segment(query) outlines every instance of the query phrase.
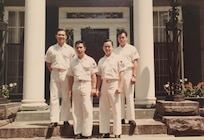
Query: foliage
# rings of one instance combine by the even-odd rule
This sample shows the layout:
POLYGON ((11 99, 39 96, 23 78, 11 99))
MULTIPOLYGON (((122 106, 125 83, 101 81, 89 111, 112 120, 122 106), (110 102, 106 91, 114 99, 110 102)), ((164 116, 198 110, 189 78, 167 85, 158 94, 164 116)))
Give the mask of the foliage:
POLYGON ((11 83, 9 84, 5 84, 0 86, 0 95, 5 98, 9 98, 9 94, 17 85, 17 83, 11 83))
POLYGON ((168 95, 174 95, 177 91, 177 93, 184 94, 186 98, 187 97, 204 97, 204 82, 199 82, 196 86, 192 86, 194 85, 190 82, 187 82, 187 79, 184 79, 184 82, 183 80, 179 80, 181 81, 177 84, 173 84, 169 82, 163 86, 165 91, 166 91, 168 95))
POLYGON ((163 84, 164 89, 167 93, 169 96, 177 94, 183 94, 185 90, 184 91, 185 86, 184 88, 184 83, 181 79, 180 82, 176 84, 169 82, 167 82, 164 86, 163 84))
POLYGON ((189 83, 185 85, 185 91, 184 92, 186 97, 204 97, 204 82, 199 82, 196 86, 192 86, 194 85, 190 82, 187 82, 189 83))

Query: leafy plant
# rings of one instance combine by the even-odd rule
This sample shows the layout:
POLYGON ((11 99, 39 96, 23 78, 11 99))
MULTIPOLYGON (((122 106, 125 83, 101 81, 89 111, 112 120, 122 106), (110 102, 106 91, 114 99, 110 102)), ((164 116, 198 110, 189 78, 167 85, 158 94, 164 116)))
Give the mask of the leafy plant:
POLYGON ((187 97, 204 97, 204 82, 199 82, 196 86, 192 86, 194 85, 190 82, 187 82, 187 79, 184 79, 184 81, 182 80, 181 79, 179 83, 175 85, 176 84, 170 84, 172 83, 168 82, 163 86, 165 91, 166 91, 168 95, 174 95, 177 91, 177 93, 184 94, 186 98, 187 97))
POLYGON ((185 90, 184 81, 182 80, 180 80, 179 83, 174 83, 168 82, 164 85, 163 86, 165 91, 166 91, 169 96, 177 94, 183 94, 185 90))
POLYGON ((5 84, 0 86, 0 95, 5 98, 9 98, 9 94, 17 85, 17 83, 11 83, 9 84, 5 84))
POLYGON ((196 86, 192 86, 194 85, 190 82, 187 82, 189 83, 185 85, 185 92, 184 92, 186 97, 204 97, 204 82, 199 82, 196 86))

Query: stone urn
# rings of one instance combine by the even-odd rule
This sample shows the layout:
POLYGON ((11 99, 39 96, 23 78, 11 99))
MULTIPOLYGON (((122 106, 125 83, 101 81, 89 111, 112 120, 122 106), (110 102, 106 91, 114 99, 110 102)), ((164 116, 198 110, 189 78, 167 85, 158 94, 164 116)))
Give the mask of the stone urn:
POLYGON ((4 104, 9 102, 10 101, 6 98, 4 98, 0 93, 0 104, 4 104))
POLYGON ((184 101, 185 99, 185 95, 183 94, 176 94, 172 95, 167 95, 165 99, 167 101, 184 101))

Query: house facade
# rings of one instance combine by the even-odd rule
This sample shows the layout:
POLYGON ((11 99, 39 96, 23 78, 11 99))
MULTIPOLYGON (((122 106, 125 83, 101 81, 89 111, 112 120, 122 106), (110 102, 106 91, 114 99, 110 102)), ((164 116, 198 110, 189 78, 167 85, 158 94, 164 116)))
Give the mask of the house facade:
MULTIPOLYGON (((68 38, 67 43, 73 46, 75 41, 81 39, 86 41, 87 45, 87 53, 97 61, 103 56, 102 47, 102 43, 104 39, 109 38, 113 40, 115 46, 117 46, 117 39, 116 35, 118 30, 123 29, 127 29, 130 44, 134 44, 137 48, 141 56, 139 62, 139 68, 137 76, 137 82, 135 86, 135 104, 139 106, 142 105, 149 106, 153 105, 158 98, 162 98, 166 95, 163 86, 169 79, 168 49, 166 44, 167 40, 166 25, 170 18, 169 11, 171 7, 168 0, 36 0, 4 0, 4 21, 8 23, 8 29, 6 32, 6 53, 3 80, 4 83, 16 82, 18 86, 10 97, 11 101, 21 101, 25 109, 30 108, 36 109, 36 105, 43 107, 49 104, 49 73, 45 66, 44 59, 44 55, 46 50, 50 45, 55 43, 55 33, 58 28, 63 28, 67 30, 68 38)), ((203 63, 204 59, 204 19, 202 19, 204 8, 204 2, 201 0, 182 0, 181 6, 178 6, 179 12, 178 19, 182 26, 180 43, 183 48, 183 65, 181 69, 185 77, 194 84, 204 80, 204 67, 203 63)))

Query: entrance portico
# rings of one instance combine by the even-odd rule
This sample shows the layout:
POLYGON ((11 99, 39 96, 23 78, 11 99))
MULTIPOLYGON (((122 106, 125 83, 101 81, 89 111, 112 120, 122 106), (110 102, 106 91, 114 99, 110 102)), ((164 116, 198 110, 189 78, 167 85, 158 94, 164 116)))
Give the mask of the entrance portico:
MULTIPOLYGON (((35 1, 25 0, 26 3, 25 8, 25 13, 27 13, 25 19, 26 23, 25 28, 25 38, 24 69, 24 78, 22 107, 25 109, 30 107, 38 110, 38 108, 46 107, 44 96, 44 76, 45 78, 44 69, 45 27, 45 0, 41 1, 35 1), (37 21, 39 25, 34 25, 37 21)), ((153 54, 153 33, 152 0, 138 0, 133 2, 133 10, 134 8, 133 17, 134 21, 133 25, 134 29, 134 35, 135 46, 137 47, 140 54, 139 65, 139 69, 137 74, 136 93, 136 100, 135 105, 141 105, 150 106, 155 103, 154 75, 153 54)), ((117 30, 123 28, 127 30, 130 36, 130 21, 129 8, 125 7, 106 8, 106 7, 101 8, 97 7, 83 8, 68 8, 64 7, 59 9, 59 27, 67 29, 73 29, 73 36, 74 34, 73 43, 77 40, 81 39, 81 30, 89 27, 93 29, 109 29, 109 38, 112 39, 115 45, 117 44, 117 40, 116 36, 117 30), (117 19, 109 18, 103 18, 100 14, 98 19, 69 19, 67 12, 77 13, 78 12, 85 12, 94 13, 96 10, 98 14, 102 12, 106 14, 113 12, 120 14, 123 13, 122 18, 115 18, 117 19)))

